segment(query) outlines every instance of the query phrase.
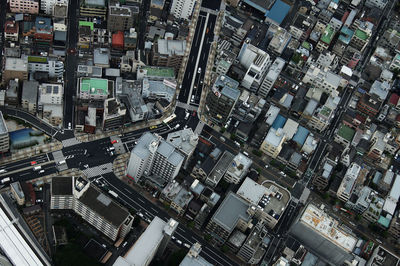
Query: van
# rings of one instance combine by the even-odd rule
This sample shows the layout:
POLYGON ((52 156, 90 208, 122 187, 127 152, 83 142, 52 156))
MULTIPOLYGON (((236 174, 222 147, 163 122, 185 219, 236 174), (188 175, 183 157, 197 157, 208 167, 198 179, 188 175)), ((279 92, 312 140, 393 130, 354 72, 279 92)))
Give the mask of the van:
POLYGON ((37 166, 32 169, 35 171, 41 170, 42 167, 41 166, 37 166))
POLYGON ((250 155, 245 151, 242 153, 248 157, 250 155))
POLYGON ((177 124, 175 127, 175 129, 178 129, 180 126, 180 124, 177 124))
POLYGON ((187 111, 185 115, 185 119, 186 121, 189 117, 190 113, 188 112, 187 111))
POLYGON ((59 160, 58 165, 62 165, 66 163, 66 161, 64 160, 61 161, 60 162, 59 160))

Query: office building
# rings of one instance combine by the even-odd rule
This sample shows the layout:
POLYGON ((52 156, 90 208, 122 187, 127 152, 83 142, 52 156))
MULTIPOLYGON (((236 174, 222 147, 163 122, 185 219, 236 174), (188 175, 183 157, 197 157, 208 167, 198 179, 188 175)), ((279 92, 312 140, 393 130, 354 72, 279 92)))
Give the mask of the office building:
POLYGON ((126 31, 133 27, 134 23, 134 16, 131 9, 129 7, 125 6, 121 6, 117 5, 118 6, 109 6, 108 10, 107 23, 107 30, 114 32, 117 31, 126 31))
POLYGON ((196 2, 196 0, 173 0, 171 5, 171 9, 170 13, 177 19, 183 19, 188 20, 191 16, 193 12, 194 7, 196 2))
POLYGON ((19 24, 13 20, 7 20, 5 23, 4 30, 4 34, 5 40, 16 42, 18 41, 19 35, 19 24))
POLYGON ((15 79, 22 80, 27 80, 28 78, 28 67, 27 60, 18 58, 9 57, 5 57, 5 63, 3 73, 3 81, 7 83, 8 82, 15 79))
POLYGON ((162 219, 156 216, 154 218, 146 229, 135 243, 132 248, 128 250, 124 257, 119 256, 115 262, 114 262, 113 266, 118 266, 135 265, 146 266, 150 264, 154 257, 161 257, 167 245, 177 228, 179 223, 172 218, 167 222, 163 221, 162 219))
POLYGON ((277 57, 269 69, 263 81, 262 82, 260 87, 257 94, 265 98, 269 93, 278 77, 282 70, 285 65, 285 61, 281 58, 277 57))
POLYGON ((63 85, 61 84, 43 83, 39 85, 39 97, 38 104, 62 104, 64 92, 63 91, 63 85))
POLYGON ((254 265, 259 263, 266 252, 269 243, 268 238, 268 231, 263 222, 258 222, 253 228, 245 241, 241 247, 238 253, 238 257, 244 260, 246 263, 254 265))
POLYGON ((271 24, 268 30, 268 34, 270 34, 273 36, 268 46, 268 51, 275 55, 280 56, 286 48, 287 46, 290 42, 291 38, 291 34, 283 28, 282 28, 275 24, 271 24))
POLYGON ((274 129, 276 128, 271 127, 262 144, 261 145, 260 150, 269 156, 273 158, 276 158, 280 152, 282 148, 283 143, 286 141, 286 134, 284 133, 282 128, 274 129))
POLYGON ((302 214, 297 219, 290 229, 290 234, 300 241, 306 248, 312 250, 314 254, 318 256, 322 260, 329 265, 342 265, 346 262, 350 263, 353 259, 352 252, 356 245, 358 240, 351 234, 339 227, 341 223, 328 215, 324 210, 315 206, 316 205, 309 204, 304 210, 302 214))
POLYGON ((233 163, 234 155, 228 151, 225 151, 220 158, 213 168, 210 173, 207 177, 204 183, 210 187, 215 188, 221 180, 228 169, 229 166, 233 163))
POLYGON ((271 63, 271 60, 269 54, 262 50, 246 42, 244 42, 240 52, 238 56, 239 61, 247 70, 245 75, 241 83, 242 86, 249 90, 253 92, 257 91, 271 63))
POLYGON ((17 181, 10 184, 10 188, 13 195, 16 200, 18 205, 21 206, 25 204, 25 196, 20 183, 21 182, 17 181))
POLYGON ((184 40, 158 39, 156 43, 153 44, 152 62, 154 66, 174 67, 175 73, 178 73, 179 69, 180 69, 184 54, 185 54, 186 45, 186 41, 184 40))
POLYGON ((193 244, 188 252, 184 258, 179 265, 180 266, 211 266, 214 265, 210 263, 203 258, 200 254, 201 250, 202 250, 201 247, 200 243, 197 242, 193 244))
POLYGON ((62 78, 64 74, 64 63, 61 61, 57 61, 53 59, 50 59, 46 57, 34 56, 27 56, 28 67, 29 73, 43 72, 48 73, 49 77, 54 78, 54 77, 58 78, 62 78))
POLYGON ((118 99, 114 98, 109 98, 104 101, 103 123, 103 130, 121 129, 125 122, 126 110, 125 104, 121 104, 121 103, 118 99))
POLYGON ((102 19, 106 19, 107 8, 106 7, 106 1, 104 0, 83 0, 81 1, 80 2, 80 16, 87 17, 101 17, 102 19))
POLYGON ((184 157, 184 161, 183 166, 185 170, 187 166, 189 162, 189 161, 195 150, 199 140, 198 134, 194 133, 192 129, 191 128, 187 128, 182 130, 169 133, 166 139, 166 141, 172 144, 184 157))
POLYGON ((239 83, 226 75, 222 75, 217 78, 207 95, 206 108, 206 112, 211 120, 221 125, 221 124, 225 123, 231 114, 234 107, 239 98, 240 94, 240 90, 238 89, 239 83))
POLYGON ((126 172, 127 176, 136 182, 142 177, 148 177, 152 176, 161 179, 166 182, 169 182, 175 178, 179 171, 184 161, 184 156, 175 149, 173 145, 163 140, 161 136, 147 132, 137 141, 136 146, 132 149, 126 172))
POLYGON ((225 198, 219 207, 213 215, 210 220, 206 227, 206 232, 210 234, 212 238, 211 243, 216 245, 221 246, 226 242, 231 234, 236 228, 244 233, 249 226, 250 220, 250 215, 246 212, 249 208, 249 203, 230 191, 225 198))
POLYGON ((108 98, 109 93, 113 88, 113 81, 105 79, 95 78, 79 78, 78 83, 79 93, 79 97, 80 99, 89 100, 104 100, 108 98))
POLYGON ((351 194, 352 194, 356 180, 361 170, 361 166, 355 163, 352 163, 350 167, 348 168, 344 177, 341 183, 337 192, 337 196, 341 201, 346 202, 349 200, 351 194))
POLYGON ((56 5, 64 5, 68 6, 68 0, 41 0, 40 3, 40 7, 41 11, 48 15, 53 15, 54 7, 56 5))
POLYGON ((94 186, 88 181, 80 177, 61 177, 53 177, 51 183, 51 200, 50 209, 55 210, 69 209, 73 210, 86 221, 113 241, 120 237, 125 237, 130 231, 133 221, 133 217, 127 210, 109 197, 101 192, 98 188, 94 186))
POLYGON ((9 2, 10 10, 13 13, 23 13, 34 14, 38 14, 39 10, 39 0, 10 0, 6 2, 9 2))
POLYGON ((226 172, 224 176, 224 180, 230 183, 238 184, 247 174, 253 161, 242 153, 240 153, 234 157, 226 172))
POLYGON ((0 110, 0 153, 6 152, 9 150, 10 146, 10 142, 8 130, 6 123, 3 116, 2 112, 0 110))

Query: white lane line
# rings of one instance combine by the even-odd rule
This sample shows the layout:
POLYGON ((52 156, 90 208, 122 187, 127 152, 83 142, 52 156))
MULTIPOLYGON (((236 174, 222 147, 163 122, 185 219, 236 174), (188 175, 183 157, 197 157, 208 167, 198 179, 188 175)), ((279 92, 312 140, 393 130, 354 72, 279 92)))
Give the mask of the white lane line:
MULTIPOLYGON (((212 253, 223 261, 227 263, 229 265, 231 265, 231 263, 230 263, 216 253, 214 252, 206 246, 205 245, 203 251, 206 249, 210 252, 212 253)), ((212 257, 211 255, 210 257, 212 257)))
POLYGON ((21 176, 24 176, 30 174, 29 172, 25 173, 19 175, 21 176))
POLYGON ((131 194, 132 194, 132 192, 126 188, 124 188, 124 190, 131 194))
POLYGON ((179 235, 180 237, 184 239, 191 245, 193 243, 181 234, 179 232, 175 232, 175 234, 179 235))
POLYGON ((158 211, 158 210, 153 208, 152 206, 151 208, 157 215, 158 211))
POLYGON ((111 184, 112 183, 108 182, 108 180, 103 177, 103 178, 107 183, 121 194, 123 195, 134 203, 141 207, 143 209, 144 209, 141 205, 134 201, 130 199, 130 197, 111 184))

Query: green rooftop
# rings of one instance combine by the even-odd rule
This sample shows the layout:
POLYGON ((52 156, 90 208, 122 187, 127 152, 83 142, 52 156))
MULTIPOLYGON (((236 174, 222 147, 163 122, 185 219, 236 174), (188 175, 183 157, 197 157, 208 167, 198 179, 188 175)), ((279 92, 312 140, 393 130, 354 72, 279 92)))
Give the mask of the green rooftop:
POLYGON ((359 29, 358 28, 355 32, 355 34, 359 39, 364 40, 364 41, 368 39, 368 34, 365 32, 359 29))
POLYGON ((85 21, 79 21, 79 26, 89 26, 92 31, 93 31, 94 27, 94 23, 93 22, 85 21))
POLYGON ((329 23, 326 27, 324 32, 321 38, 321 42, 322 41, 327 44, 329 45, 331 42, 333 38, 335 32, 333 28, 329 23))
POLYGON ((47 59, 46 57, 32 56, 28 56, 28 63, 47 63, 47 59))
POLYGON ((301 45, 302 47, 308 50, 311 50, 311 46, 309 42, 304 41, 301 45))
POLYGON ((351 128, 346 125, 342 124, 339 129, 338 131, 338 135, 350 142, 353 138, 355 134, 355 130, 351 128))
POLYGON ((81 81, 80 88, 81 92, 87 92, 88 94, 95 95, 108 95, 108 81, 107 79, 89 78, 82 78, 81 81))
POLYGON ((147 76, 155 76, 159 77, 168 78, 174 79, 175 77, 174 69, 173 68, 165 67, 158 67, 144 66, 146 67, 141 67, 141 69, 146 70, 147 70, 147 76))
POLYGON ((324 105, 321 109, 320 114, 328 118, 329 118, 330 115, 332 111, 329 107, 325 106, 324 105))

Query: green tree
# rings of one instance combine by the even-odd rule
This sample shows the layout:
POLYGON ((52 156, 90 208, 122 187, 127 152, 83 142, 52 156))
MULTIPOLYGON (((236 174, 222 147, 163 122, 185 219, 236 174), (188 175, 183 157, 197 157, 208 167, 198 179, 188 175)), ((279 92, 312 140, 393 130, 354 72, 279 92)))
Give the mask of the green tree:
POLYGON ((187 227, 191 229, 193 229, 195 224, 194 221, 191 221, 187 223, 187 227))
POLYGON ((132 223, 133 228, 134 227, 138 227, 140 225, 141 219, 139 216, 135 215, 134 218, 133 222, 132 223))
POLYGON ((210 234, 206 234, 205 236, 204 234, 204 239, 208 242, 211 240, 212 236, 210 234))
POLYGON ((221 248, 221 250, 224 254, 225 253, 229 251, 229 249, 227 245, 223 245, 221 248))

